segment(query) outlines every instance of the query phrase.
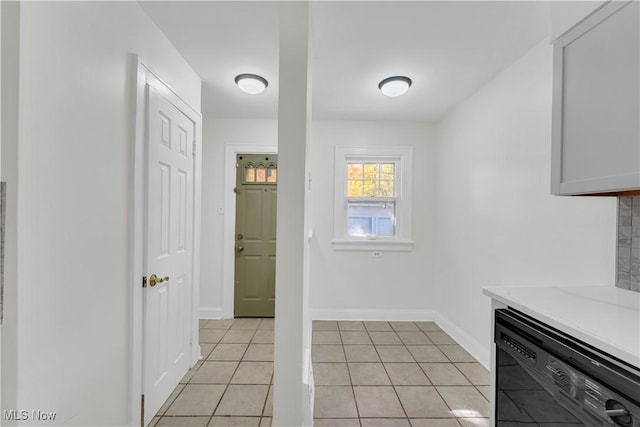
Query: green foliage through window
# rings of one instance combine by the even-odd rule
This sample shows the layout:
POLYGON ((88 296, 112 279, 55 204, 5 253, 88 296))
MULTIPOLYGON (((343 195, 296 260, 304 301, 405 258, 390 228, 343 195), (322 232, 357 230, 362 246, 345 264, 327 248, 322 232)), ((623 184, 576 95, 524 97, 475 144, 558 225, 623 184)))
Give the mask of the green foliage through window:
POLYGON ((374 197, 395 197, 395 163, 367 162, 349 162, 347 165, 347 197, 355 197, 359 198, 374 197))

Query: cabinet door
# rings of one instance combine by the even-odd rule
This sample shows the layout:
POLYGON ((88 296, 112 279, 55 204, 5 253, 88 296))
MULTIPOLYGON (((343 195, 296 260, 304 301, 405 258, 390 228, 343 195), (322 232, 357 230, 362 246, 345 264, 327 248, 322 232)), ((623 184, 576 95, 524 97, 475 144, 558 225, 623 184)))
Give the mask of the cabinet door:
POLYGON ((557 41, 554 50, 553 150, 552 155, 552 193, 557 194, 586 194, 640 189, 640 24, 639 2, 610 2, 557 41))

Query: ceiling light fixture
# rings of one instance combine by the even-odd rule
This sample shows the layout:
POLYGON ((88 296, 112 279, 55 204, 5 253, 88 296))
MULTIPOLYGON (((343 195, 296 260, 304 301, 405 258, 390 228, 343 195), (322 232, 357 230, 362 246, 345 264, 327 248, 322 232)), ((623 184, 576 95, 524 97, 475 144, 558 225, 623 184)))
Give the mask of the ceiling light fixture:
POLYGON ((264 91, 268 85, 267 80, 262 77, 258 75, 252 74, 240 74, 235 77, 235 82, 240 89, 244 92, 248 94, 258 94, 264 91))
POLYGON ((386 78, 379 83, 378 87, 383 94, 390 97, 396 97, 401 95, 405 93, 409 89, 412 84, 412 80, 405 76, 395 76, 386 78))

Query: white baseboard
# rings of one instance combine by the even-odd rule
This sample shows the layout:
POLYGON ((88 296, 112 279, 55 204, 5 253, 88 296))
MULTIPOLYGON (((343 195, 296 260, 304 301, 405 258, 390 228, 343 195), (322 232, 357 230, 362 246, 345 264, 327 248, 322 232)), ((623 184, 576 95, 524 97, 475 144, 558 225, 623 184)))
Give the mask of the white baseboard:
POLYGON ((405 309, 391 310, 361 309, 346 309, 342 310, 330 309, 311 309, 310 312, 312 320, 350 320, 373 321, 435 321, 439 315, 436 311, 430 310, 403 310, 405 309))
POLYGON ((489 369, 490 363, 490 350, 481 344, 473 337, 468 334, 447 318, 434 310, 401 310, 349 309, 342 310, 328 309, 311 309, 310 311, 312 320, 349 320, 372 321, 433 321, 459 344, 486 368, 489 369))
POLYGON ((202 319, 220 319, 225 318, 224 314, 223 313, 223 309, 220 307, 200 307, 199 312, 199 318, 202 319))
POLYGON ((447 318, 439 313, 438 314, 435 323, 457 342, 461 346, 477 360, 481 364, 487 369, 490 369, 490 349, 483 346, 473 337, 468 334, 447 318))

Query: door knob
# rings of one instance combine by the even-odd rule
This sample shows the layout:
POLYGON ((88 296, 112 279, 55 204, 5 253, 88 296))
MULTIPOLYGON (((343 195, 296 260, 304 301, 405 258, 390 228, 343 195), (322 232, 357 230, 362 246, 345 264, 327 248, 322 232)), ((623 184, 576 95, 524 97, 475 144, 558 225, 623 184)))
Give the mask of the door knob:
POLYGON ((156 274, 152 274, 149 278, 149 285, 152 287, 159 283, 168 282, 169 280, 169 276, 158 278, 156 274))
POLYGON ((237 252, 240 253, 244 251, 244 247, 241 245, 237 247, 237 252))

